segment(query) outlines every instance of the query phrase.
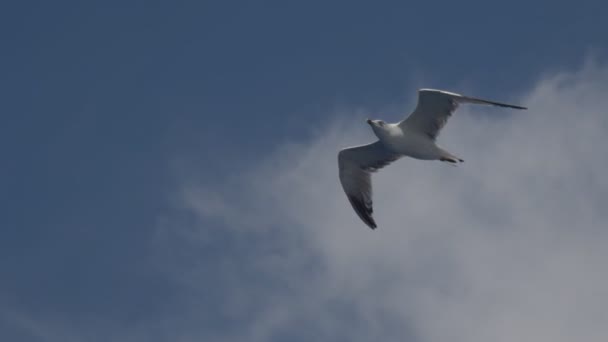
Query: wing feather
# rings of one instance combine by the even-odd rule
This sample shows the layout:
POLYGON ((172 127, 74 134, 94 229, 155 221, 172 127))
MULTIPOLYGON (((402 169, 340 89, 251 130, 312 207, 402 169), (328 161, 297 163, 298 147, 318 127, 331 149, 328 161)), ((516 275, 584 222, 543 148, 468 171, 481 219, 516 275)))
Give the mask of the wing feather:
POLYGON ((372 215, 373 211, 371 173, 376 171, 398 159, 400 156, 386 149, 380 141, 371 144, 347 148, 340 151, 338 155, 339 171, 339 176, 341 184, 350 203, 357 214, 363 222, 373 229, 377 227, 372 215))
POLYGON ((449 118, 458 107, 459 103, 469 103, 489 105, 519 109, 528 109, 524 107, 470 97, 445 91, 432 89, 420 89, 418 93, 418 103, 413 113, 399 123, 400 127, 420 132, 426 135, 431 139, 435 140, 438 136, 442 128, 446 125, 449 118))

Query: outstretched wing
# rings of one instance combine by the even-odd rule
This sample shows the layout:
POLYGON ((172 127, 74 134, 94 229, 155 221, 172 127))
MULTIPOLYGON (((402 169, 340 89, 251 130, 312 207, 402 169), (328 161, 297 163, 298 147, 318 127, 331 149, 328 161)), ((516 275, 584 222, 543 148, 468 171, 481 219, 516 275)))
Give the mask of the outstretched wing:
POLYGON ((445 125, 452 114, 457 108, 459 103, 469 103, 490 105, 518 109, 528 109, 524 107, 486 100, 465 96, 458 94, 440 90, 430 89, 420 89, 418 93, 418 103, 416 108, 411 115, 399 123, 400 127, 421 132, 425 134, 430 138, 434 140, 445 125))
POLYGON ((339 173, 340 181, 348 199, 357 214, 370 228, 375 229, 377 226, 372 216, 373 210, 371 177, 371 173, 376 171, 394 161, 398 159, 400 156, 386 149, 380 141, 371 144, 348 148, 341 150, 338 155, 339 173))

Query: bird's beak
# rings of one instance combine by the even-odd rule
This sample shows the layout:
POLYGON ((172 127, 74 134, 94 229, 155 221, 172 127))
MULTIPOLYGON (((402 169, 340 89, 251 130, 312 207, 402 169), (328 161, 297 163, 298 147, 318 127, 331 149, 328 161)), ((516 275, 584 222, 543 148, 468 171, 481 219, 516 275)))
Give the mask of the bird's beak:
POLYGON ((372 120, 370 119, 368 119, 366 120, 367 124, 371 124, 370 125, 372 124, 372 120))

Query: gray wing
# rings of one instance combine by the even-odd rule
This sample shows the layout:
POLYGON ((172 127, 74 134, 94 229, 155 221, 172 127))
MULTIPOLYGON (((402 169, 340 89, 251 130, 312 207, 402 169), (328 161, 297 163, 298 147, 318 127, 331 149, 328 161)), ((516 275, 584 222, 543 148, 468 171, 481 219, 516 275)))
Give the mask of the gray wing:
POLYGON ((339 173, 340 181, 350 203, 357 214, 370 228, 374 229, 377 227, 372 215, 373 211, 372 198, 371 173, 376 171, 394 161, 398 159, 400 156, 386 149, 380 141, 371 144, 348 148, 341 150, 338 155, 339 173))
POLYGON ((518 109, 528 109, 524 107, 470 97, 445 91, 432 89, 420 89, 418 93, 418 103, 416 108, 411 115, 399 123, 400 127, 418 131, 423 133, 433 140, 436 139, 440 131, 446 124, 448 119, 457 108, 459 103, 469 103, 490 105, 518 109))

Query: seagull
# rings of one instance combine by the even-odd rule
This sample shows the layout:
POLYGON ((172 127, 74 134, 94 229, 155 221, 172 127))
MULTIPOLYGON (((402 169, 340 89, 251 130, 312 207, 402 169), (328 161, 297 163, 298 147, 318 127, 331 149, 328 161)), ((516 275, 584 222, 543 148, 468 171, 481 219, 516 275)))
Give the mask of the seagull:
POLYGON ((346 148, 339 151, 338 156, 339 176, 342 187, 352 207, 363 222, 372 229, 378 227, 373 217, 371 174, 402 157, 406 156, 422 160, 435 160, 455 164, 465 161, 436 145, 436 140, 441 130, 460 103, 469 103, 496 106, 524 110, 528 108, 519 106, 475 98, 437 89, 419 89, 417 107, 408 117, 397 123, 387 123, 381 120, 365 120, 371 127, 378 140, 370 144, 346 148))

